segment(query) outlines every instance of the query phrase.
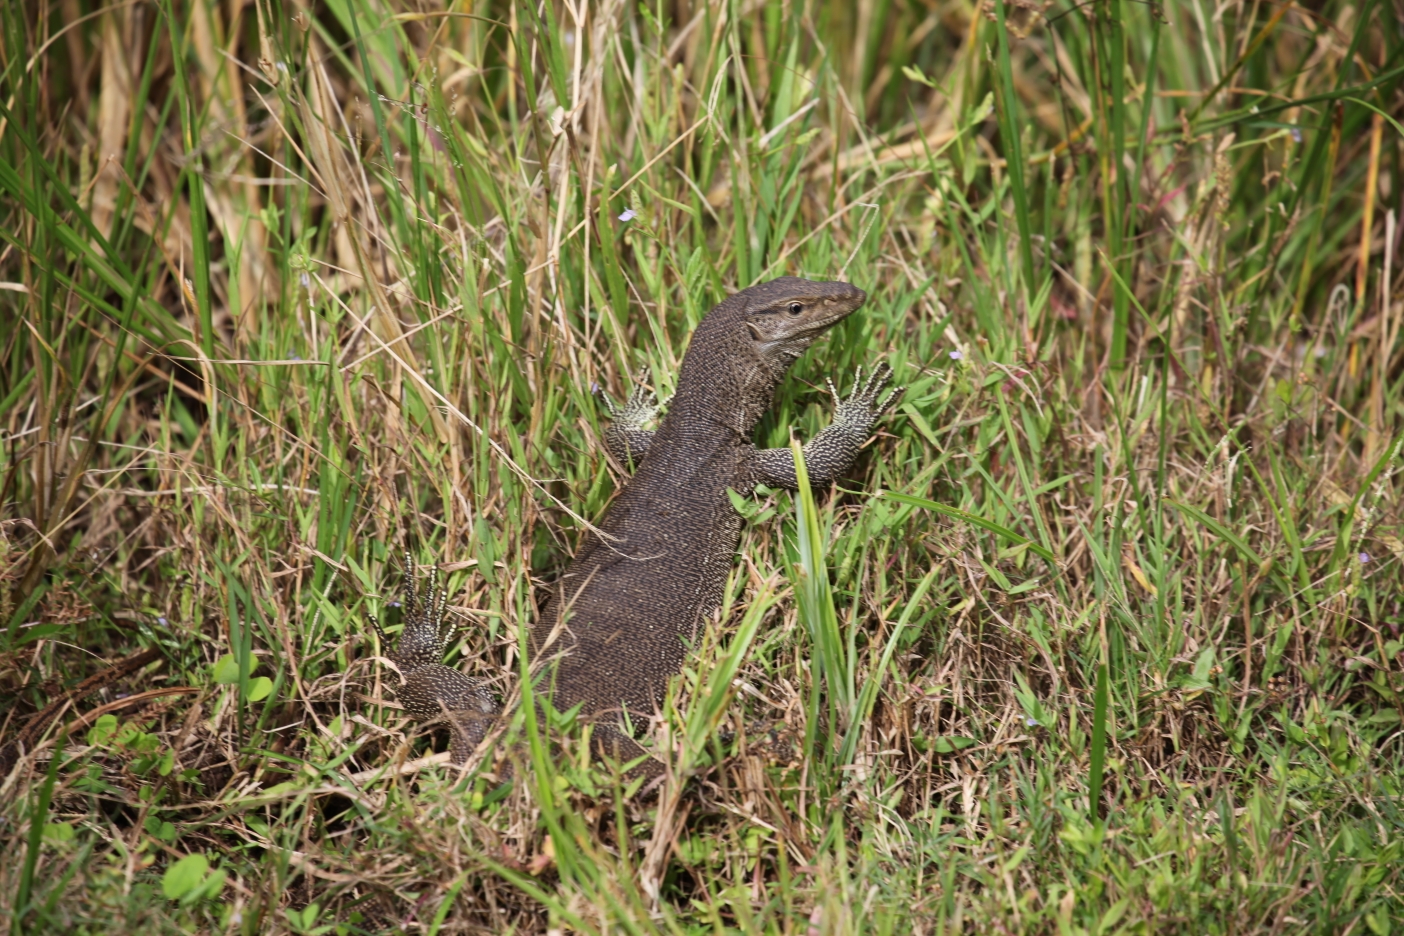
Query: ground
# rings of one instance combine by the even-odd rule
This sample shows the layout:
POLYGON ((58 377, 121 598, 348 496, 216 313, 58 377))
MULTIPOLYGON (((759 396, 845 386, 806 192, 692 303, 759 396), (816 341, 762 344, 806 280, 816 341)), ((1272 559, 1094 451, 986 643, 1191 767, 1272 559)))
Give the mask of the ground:
POLYGON ((1404 926, 1404 584, 1400 510, 1404 364, 1399 237, 1404 35, 1393 6, 1329 1, 1321 5, 897 2, 466 3, 65 0, 0 8, 0 434, 0 903, 15 932, 1020 933, 1388 933, 1404 926), (886 360, 909 389, 854 468, 830 489, 736 499, 749 521, 725 602, 645 735, 672 775, 657 798, 630 797, 609 765, 591 764, 568 713, 532 732, 520 713, 468 774, 427 759, 448 737, 403 718, 367 614, 397 627, 404 552, 444 570, 458 631, 446 661, 510 699, 519 691, 523 629, 626 475, 600 452, 604 391, 621 400, 643 374, 666 397, 692 326, 726 293, 783 273, 858 283, 870 301, 797 363, 755 441, 771 447, 813 437, 831 411, 825 381, 886 360))

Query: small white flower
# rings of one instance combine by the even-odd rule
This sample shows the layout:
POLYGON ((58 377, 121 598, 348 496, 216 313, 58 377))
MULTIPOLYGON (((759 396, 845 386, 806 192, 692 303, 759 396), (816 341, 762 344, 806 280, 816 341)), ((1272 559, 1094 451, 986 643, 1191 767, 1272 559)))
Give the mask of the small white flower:
POLYGON ((631 207, 622 212, 617 218, 622 222, 627 222, 632 220, 638 215, 631 207))

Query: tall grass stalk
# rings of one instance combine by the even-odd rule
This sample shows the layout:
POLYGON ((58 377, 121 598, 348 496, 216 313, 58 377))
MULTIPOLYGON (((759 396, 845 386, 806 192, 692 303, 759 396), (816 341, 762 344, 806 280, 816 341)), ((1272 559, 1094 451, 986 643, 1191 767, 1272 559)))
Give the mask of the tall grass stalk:
POLYGON ((1404 622, 1400 423, 1404 383, 1397 226, 1404 36, 1386 4, 1022 3, 535 3, 495 0, 439 11, 394 0, 339 0, 322 5, 66 2, 0 5, 0 841, 0 909, 25 930, 797 933, 1219 931, 1388 932, 1400 918, 1404 622), (692 328, 727 293, 780 274, 849 279, 869 292, 867 305, 795 363, 752 442, 773 449, 822 431, 824 381, 886 360, 908 390, 847 475, 831 488, 733 498, 747 525, 719 618, 704 623, 657 711, 628 714, 669 775, 649 799, 611 763, 593 761, 581 720, 538 704, 524 636, 575 550, 630 476, 601 453, 600 390, 619 398, 640 378, 668 397, 692 328), (501 734, 465 772, 441 767, 446 731, 407 720, 360 621, 389 599, 404 550, 440 564, 466 626, 445 661, 503 696, 501 734))

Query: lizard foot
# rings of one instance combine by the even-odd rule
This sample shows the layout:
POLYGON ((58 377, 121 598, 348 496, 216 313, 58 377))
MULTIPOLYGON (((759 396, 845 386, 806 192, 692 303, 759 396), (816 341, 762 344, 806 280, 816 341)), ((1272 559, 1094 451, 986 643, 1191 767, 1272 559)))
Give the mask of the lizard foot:
POLYGON ((380 639, 387 656, 404 673, 424 665, 441 663, 450 639, 457 629, 451 624, 445 630, 446 606, 446 593, 439 583, 438 568, 431 568, 421 587, 417 581, 416 568, 411 556, 407 551, 404 556, 405 561, 403 611, 403 626, 397 648, 391 652, 391 643, 375 615, 366 615, 380 639))
POLYGON ((656 418, 663 407, 667 405, 667 400, 659 401, 654 391, 646 386, 650 372, 646 368, 641 374, 626 403, 621 407, 603 390, 598 391, 613 424, 621 430, 642 430, 645 424, 656 418))
POLYGON ((413 560, 407 552, 405 559, 405 589, 403 627, 397 647, 393 651, 388 637, 375 616, 367 616, 379 637, 385 654, 401 678, 394 694, 411 716, 425 722, 447 721, 453 734, 452 761, 462 765, 485 735, 489 721, 501 710, 494 695, 478 681, 441 663, 448 644, 456 629, 451 623, 446 626, 446 592, 440 584, 438 570, 431 569, 422 586, 417 585, 413 560))
MULTIPOLYGON (((745 752, 751 756, 758 756, 770 762, 792 767, 799 761, 803 741, 802 734, 782 720, 774 719, 750 723, 745 730, 745 752)), ((731 729, 720 729, 717 738, 727 744, 733 744, 738 738, 738 732, 731 729)), ((738 749, 737 756, 743 753, 738 749)))
POLYGON ((827 381, 829 390, 835 401, 835 422, 863 427, 865 431, 896 403, 906 389, 903 385, 893 388, 883 395, 893 376, 892 368, 884 362, 876 366, 865 381, 861 365, 856 371, 854 388, 847 400, 842 398, 831 379, 827 381))

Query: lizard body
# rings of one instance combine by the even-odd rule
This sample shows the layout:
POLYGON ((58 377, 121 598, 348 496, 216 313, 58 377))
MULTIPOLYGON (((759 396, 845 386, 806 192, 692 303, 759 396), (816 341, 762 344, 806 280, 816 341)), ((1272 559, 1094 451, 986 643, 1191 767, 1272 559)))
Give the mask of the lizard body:
MULTIPOLYGON (((668 411, 655 433, 642 428, 659 409, 651 395, 637 390, 605 433, 606 446, 621 464, 636 463, 636 470, 598 524, 605 537, 588 534, 529 633, 533 657, 551 659, 553 703, 561 711, 580 703, 582 717, 593 722, 597 747, 628 761, 643 751, 621 726, 626 714, 645 720, 660 704, 669 679, 681 669, 687 645, 719 607, 743 526, 727 490, 749 495, 758 484, 794 489, 798 481, 790 449, 757 449, 750 439, 790 364, 817 338, 863 304, 867 294, 848 284, 785 277, 736 292, 706 315, 691 338, 668 411)), ((397 695, 417 718, 446 716, 454 729, 453 761, 462 763, 485 732, 484 720, 498 711, 485 690, 463 674, 443 666, 442 599, 431 582, 426 598, 410 590, 400 651, 391 655, 403 677, 397 695)), ((803 448, 812 484, 830 483, 853 463, 877 419, 898 398, 900 388, 883 396, 891 371, 882 365, 845 400, 829 385, 837 404, 835 421, 803 448)), ((656 776, 658 763, 649 760, 638 770, 656 776)))

